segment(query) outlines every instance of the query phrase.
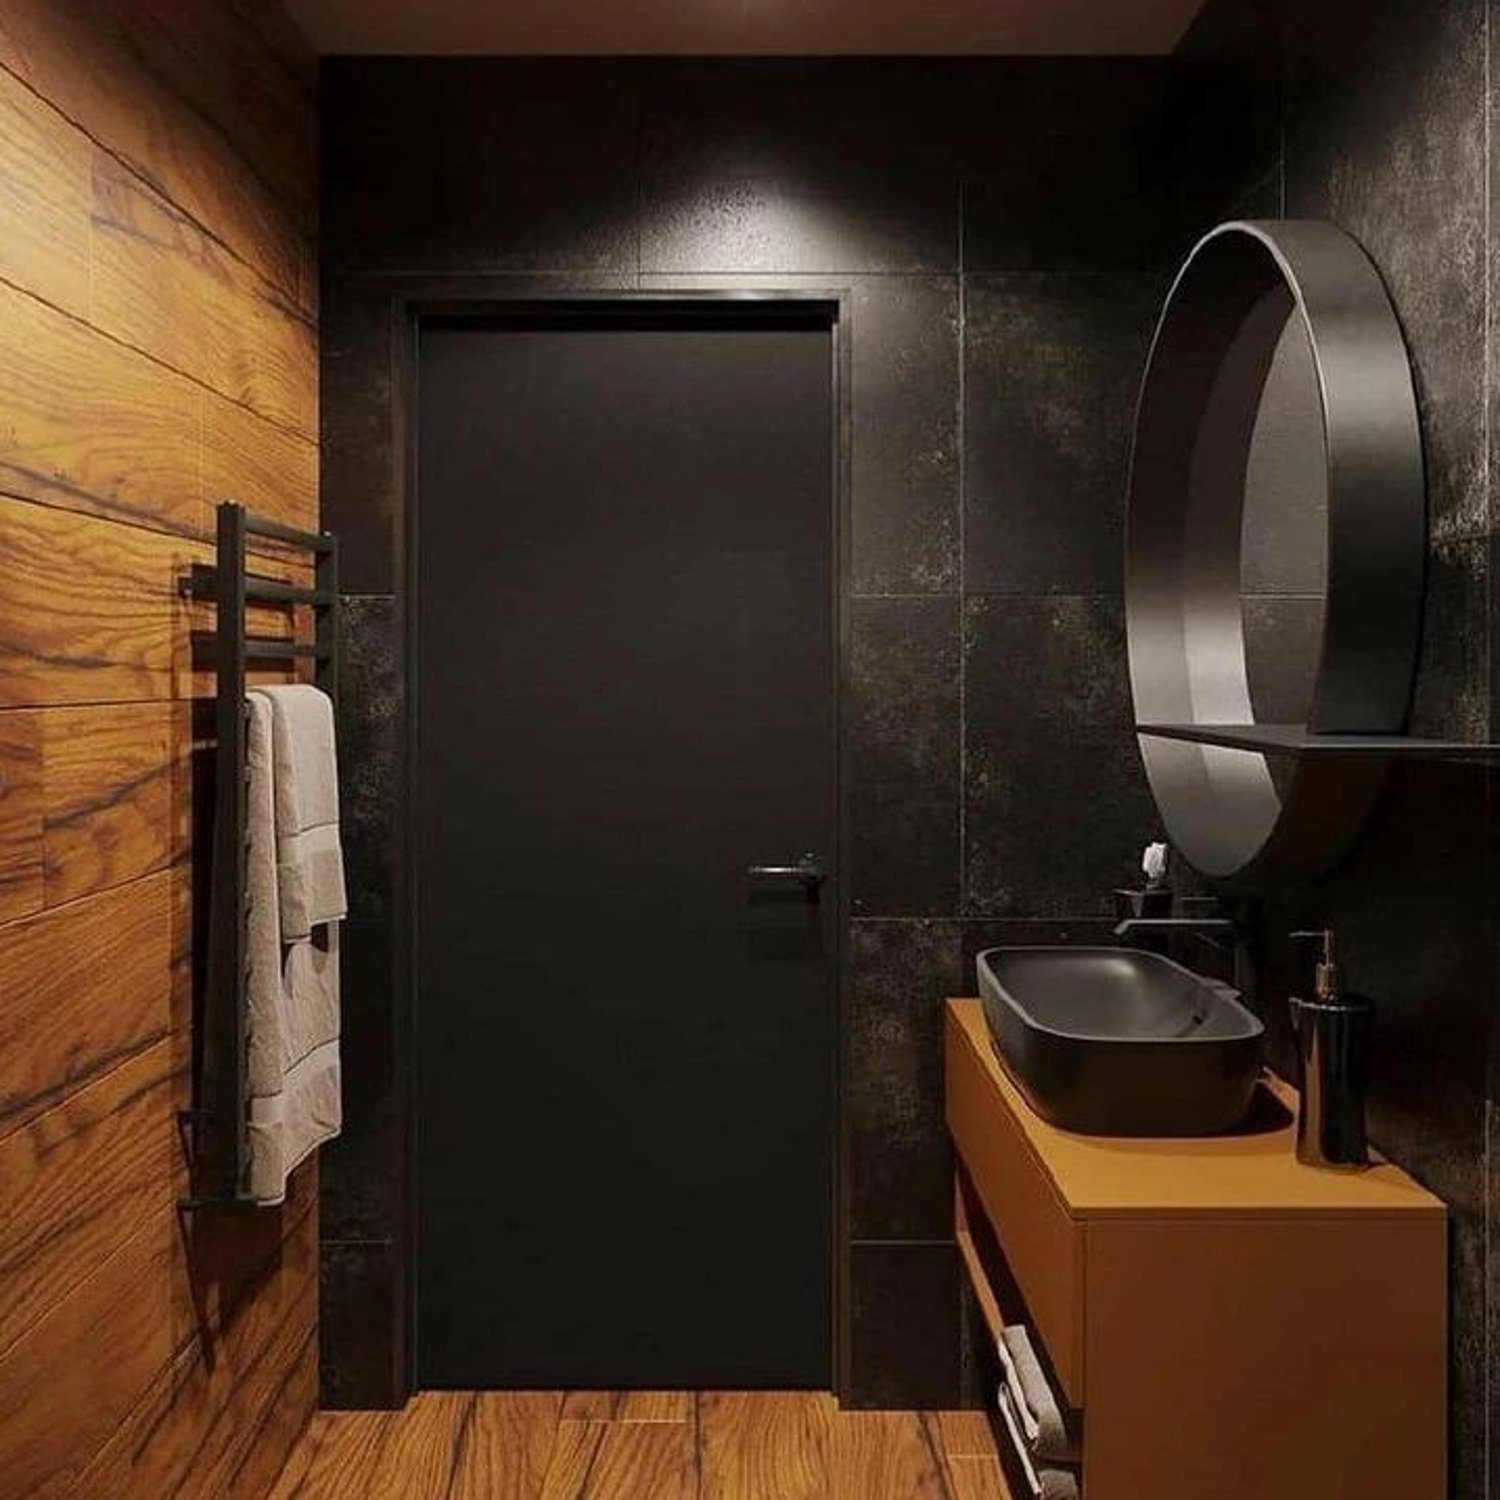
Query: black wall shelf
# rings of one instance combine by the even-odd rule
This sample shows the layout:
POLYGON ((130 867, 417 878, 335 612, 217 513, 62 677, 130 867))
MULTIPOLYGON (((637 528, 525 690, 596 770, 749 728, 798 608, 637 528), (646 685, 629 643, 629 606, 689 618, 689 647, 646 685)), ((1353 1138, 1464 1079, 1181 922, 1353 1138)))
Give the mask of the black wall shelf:
POLYGON ((1151 724, 1136 724, 1136 732, 1143 736, 1285 756, 1335 758, 1421 759, 1455 761, 1490 761, 1500 759, 1500 745, 1481 742, 1431 740, 1402 735, 1317 733, 1300 724, 1151 724))

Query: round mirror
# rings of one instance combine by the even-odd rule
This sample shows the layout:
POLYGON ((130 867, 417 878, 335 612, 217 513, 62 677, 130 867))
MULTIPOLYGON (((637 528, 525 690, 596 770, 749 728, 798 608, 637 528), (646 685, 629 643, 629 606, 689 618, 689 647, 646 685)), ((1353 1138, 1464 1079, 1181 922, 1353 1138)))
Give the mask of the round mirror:
POLYGON ((1418 646, 1425 546, 1425 496, 1415 400, 1405 345, 1380 277, 1357 244, 1333 225, 1308 220, 1224 224, 1195 247, 1168 295, 1149 360, 1138 413, 1127 532, 1126 610, 1132 685, 1142 756, 1169 835, 1188 861, 1210 878, 1247 881, 1269 871, 1306 873, 1331 863, 1355 831, 1380 783, 1378 762, 1329 756, 1317 747, 1319 734, 1399 733, 1407 711, 1418 646))

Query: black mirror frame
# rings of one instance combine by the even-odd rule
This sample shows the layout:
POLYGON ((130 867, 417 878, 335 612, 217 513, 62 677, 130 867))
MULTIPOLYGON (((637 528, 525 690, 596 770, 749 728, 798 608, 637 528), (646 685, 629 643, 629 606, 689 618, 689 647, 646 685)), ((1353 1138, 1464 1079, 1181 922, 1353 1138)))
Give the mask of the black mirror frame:
MULTIPOLYGON (((1426 497, 1421 435, 1410 363, 1400 326, 1379 273, 1358 243, 1332 223, 1288 220, 1227 222, 1204 237, 1189 255, 1168 294, 1149 357, 1137 414, 1127 521, 1125 598, 1131 681, 1136 724, 1253 725, 1240 594, 1240 548, 1247 459, 1266 374, 1288 317, 1302 319, 1316 367, 1327 464, 1327 602, 1309 733, 1397 735, 1405 725, 1418 657, 1425 581, 1426 497)), ((1206 877, 1249 888, 1268 876, 1313 875, 1332 864, 1351 841, 1383 781, 1385 761, 1298 757, 1278 788, 1261 752, 1143 734, 1138 739, 1153 794, 1173 844, 1206 877)))

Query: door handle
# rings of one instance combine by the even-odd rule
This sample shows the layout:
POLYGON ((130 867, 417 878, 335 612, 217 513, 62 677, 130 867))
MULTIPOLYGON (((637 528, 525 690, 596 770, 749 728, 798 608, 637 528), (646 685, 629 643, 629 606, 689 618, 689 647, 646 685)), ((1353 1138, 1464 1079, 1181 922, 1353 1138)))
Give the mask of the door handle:
POLYGON ((755 882, 800 883, 810 895, 814 895, 827 877, 821 861, 815 854, 807 853, 791 864, 750 864, 746 872, 748 879, 755 882))

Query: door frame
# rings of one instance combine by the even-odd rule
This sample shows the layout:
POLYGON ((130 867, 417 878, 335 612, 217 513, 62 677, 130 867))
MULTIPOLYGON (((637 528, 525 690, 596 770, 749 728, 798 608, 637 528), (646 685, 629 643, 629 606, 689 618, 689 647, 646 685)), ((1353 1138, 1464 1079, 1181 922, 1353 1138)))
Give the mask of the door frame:
POLYGON ((849 1390, 850 1357, 848 1136, 843 1085, 849 981, 847 955, 850 916, 848 670, 850 636, 851 450, 850 354, 854 297, 850 284, 792 288, 677 287, 658 291, 501 275, 412 279, 391 300, 391 410, 399 488, 393 525, 398 555, 398 628, 402 657, 392 925, 393 1025, 401 1195, 396 1385, 408 1397, 416 1388, 416 1298, 418 1127, 415 1080, 417 1027, 417 884, 414 837, 420 684, 417 666, 419 507, 419 347, 424 324, 534 318, 541 324, 612 317, 657 325, 729 322, 751 327, 791 316, 815 322, 830 332, 834 440, 832 444, 832 610, 835 848, 832 856, 836 902, 828 997, 832 1020, 830 1129, 832 1150, 830 1375, 837 1394, 849 1390))

